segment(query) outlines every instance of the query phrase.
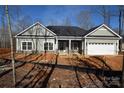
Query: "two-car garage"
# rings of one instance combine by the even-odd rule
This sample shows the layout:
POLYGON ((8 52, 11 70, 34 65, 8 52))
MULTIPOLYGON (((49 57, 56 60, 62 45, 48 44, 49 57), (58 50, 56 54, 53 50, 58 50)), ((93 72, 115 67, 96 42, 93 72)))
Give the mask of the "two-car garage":
POLYGON ((85 45, 84 48, 84 54, 87 55, 117 55, 119 51, 119 40, 123 38, 107 26, 104 24, 102 25, 101 25, 96 28, 92 29, 90 33, 87 34, 83 37, 85 37, 84 44, 85 45))
POLYGON ((87 46, 87 55, 115 55, 117 52, 117 44, 115 43, 97 43, 91 42, 93 43, 88 43, 87 46))

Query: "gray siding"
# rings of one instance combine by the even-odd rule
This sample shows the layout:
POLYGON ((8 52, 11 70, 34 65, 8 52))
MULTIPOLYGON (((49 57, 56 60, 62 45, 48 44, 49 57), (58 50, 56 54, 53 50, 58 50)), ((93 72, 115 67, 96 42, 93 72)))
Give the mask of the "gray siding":
POLYGON ((28 41, 32 42, 33 45, 32 46, 33 50, 32 48, 32 51, 40 52, 44 51, 44 42, 52 42, 53 44, 53 52, 55 49, 55 38, 54 33, 53 33, 46 28, 41 26, 41 25, 37 23, 37 24, 33 26, 25 31, 19 36, 16 37, 16 43, 17 41, 16 46, 16 50, 19 51, 23 51, 22 48, 22 42, 25 42, 23 41, 28 42, 28 41), (48 36, 46 37, 43 36, 48 36))
POLYGON ((23 41, 27 41, 25 42, 29 41, 33 42, 33 47, 32 45, 33 49, 32 51, 35 51, 40 52, 44 51, 44 42, 52 42, 53 44, 53 52, 55 50, 54 46, 55 48, 55 39, 45 39, 47 40, 43 39, 26 39, 22 38, 24 39, 20 38, 16 40, 18 40, 18 41, 16 49, 18 51, 24 51, 22 49, 22 45, 21 45, 23 41))
POLYGON ((107 31, 109 30, 104 27, 101 27, 101 28, 97 30, 91 34, 89 35, 92 36, 116 36, 114 34, 109 31, 107 31))
POLYGON ((79 37, 77 36, 56 36, 56 34, 39 24, 35 24, 37 25, 33 25, 31 28, 27 29, 27 31, 22 32, 21 35, 17 36, 16 39, 16 50, 18 51, 22 51, 23 53, 22 46, 22 42, 28 42, 28 41, 32 42, 33 46, 32 47, 32 51, 38 52, 42 52, 45 51, 44 48, 44 43, 47 42, 52 42, 53 44, 53 50, 50 50, 56 52, 57 49, 58 51, 58 40, 68 40, 69 42, 69 51, 71 51, 71 41, 74 40, 80 41, 81 50, 80 51, 85 54, 86 54, 87 48, 87 43, 91 43, 89 42, 96 43, 114 43, 116 46, 117 51, 119 50, 118 45, 119 47, 119 38, 115 37, 115 35, 107 29, 104 27, 102 27, 88 36, 89 37, 84 38, 80 36, 79 37), (97 37, 97 36, 101 36, 102 37, 97 37), (44 37, 45 36, 47 37, 44 37), (95 37, 92 37, 93 36, 95 37), (108 37, 105 37, 106 36, 108 37))
POLYGON ((34 26, 23 33, 21 34, 22 36, 25 35, 40 35, 43 36, 41 35, 45 36, 43 35, 52 36, 54 35, 47 29, 43 27, 40 27, 42 26, 38 24, 34 26))

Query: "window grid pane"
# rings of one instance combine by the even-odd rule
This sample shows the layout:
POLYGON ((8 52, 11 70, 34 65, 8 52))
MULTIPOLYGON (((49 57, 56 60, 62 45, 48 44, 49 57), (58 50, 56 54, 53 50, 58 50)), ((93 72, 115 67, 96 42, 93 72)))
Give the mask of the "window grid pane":
POLYGON ((26 50, 26 42, 22 42, 22 49, 25 50, 26 50))
POLYGON ((22 50, 32 50, 32 42, 22 42, 22 50))
POLYGON ((49 43, 49 50, 53 50, 53 43, 49 43))
POLYGON ((45 42, 44 45, 44 50, 53 50, 53 43, 45 42))
POLYGON ((23 45, 22 48, 24 50, 26 50, 26 45, 23 45))
POLYGON ((28 42, 28 50, 32 50, 32 42, 28 42))
POLYGON ((48 50, 48 43, 46 43, 48 42, 44 43, 44 50, 48 50))

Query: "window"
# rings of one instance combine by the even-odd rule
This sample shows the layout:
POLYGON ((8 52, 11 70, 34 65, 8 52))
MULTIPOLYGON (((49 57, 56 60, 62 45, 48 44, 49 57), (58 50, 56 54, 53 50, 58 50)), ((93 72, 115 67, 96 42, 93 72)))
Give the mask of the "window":
POLYGON ((32 50, 32 42, 22 42, 22 50, 32 50))
POLYGON ((49 43, 49 50, 53 50, 53 43, 49 43))
POLYGON ((44 50, 53 50, 53 43, 49 42, 45 42, 44 45, 44 50))
POLYGON ((27 42, 28 44, 28 50, 32 50, 32 42, 27 42))
POLYGON ((44 43, 44 50, 48 50, 48 43, 46 43, 48 42, 44 43))
POLYGON ((78 50, 79 46, 78 47, 78 42, 73 42, 72 45, 72 50, 78 50))
POLYGON ((22 42, 22 50, 26 50, 26 42, 22 42))

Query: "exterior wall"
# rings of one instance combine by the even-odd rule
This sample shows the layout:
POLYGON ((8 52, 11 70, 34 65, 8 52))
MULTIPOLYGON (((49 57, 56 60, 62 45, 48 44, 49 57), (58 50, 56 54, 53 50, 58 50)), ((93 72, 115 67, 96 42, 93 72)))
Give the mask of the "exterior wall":
POLYGON ((53 48, 52 52, 57 52, 58 50, 58 40, 67 40, 69 45, 68 46, 69 54, 72 50, 71 49, 71 41, 78 40, 76 41, 80 41, 81 51, 80 49, 79 53, 86 54, 87 50, 87 43, 91 42, 98 43, 115 43, 116 47, 116 51, 118 54, 119 48, 119 39, 118 37, 114 37, 115 35, 109 31, 104 27, 102 27, 96 31, 92 33, 87 37, 85 39, 81 36, 56 36, 53 32, 48 30, 48 29, 44 27, 39 24, 35 25, 26 31, 22 33, 20 34, 22 35, 17 36, 16 39, 16 50, 18 51, 22 51, 23 53, 22 46, 22 42, 25 41, 25 42, 30 41, 33 43, 32 51, 37 52, 41 52, 45 51, 44 48, 44 42, 52 42, 53 44, 53 48), (102 36, 102 39, 101 37, 97 38, 97 36, 102 36), (46 36, 47 39, 46 40, 44 36, 46 36), (107 36, 106 38, 103 36, 107 36), (92 37, 93 36, 95 37, 92 37))
MULTIPOLYGON (((56 38, 54 33, 38 23, 35 24, 23 31, 19 34, 18 35, 16 38, 16 51, 19 52, 17 51, 21 52, 19 51, 23 52, 25 50, 22 50, 22 43, 23 41, 28 42, 28 41, 32 42, 33 46, 32 44, 32 51, 35 52, 40 52, 45 51, 44 48, 44 43, 48 41, 48 42, 52 42, 53 44, 53 50, 49 50, 51 51, 55 51, 55 47, 56 49, 55 44, 56 46, 55 42, 55 38, 56 38), (45 36, 47 37, 44 37, 45 36)), ((29 52, 28 50, 27 52, 29 52)))
POLYGON ((40 27, 42 26, 38 24, 29 29, 25 32, 21 34, 22 36, 25 35, 42 35, 40 36, 44 35, 49 36, 53 36, 53 34, 45 28, 44 27, 40 27))
POLYGON ((104 27, 101 27, 101 28, 97 30, 91 34, 89 35, 92 36, 116 36, 114 34, 109 31, 109 30, 104 27))
POLYGON ((52 42, 53 44, 53 51, 55 51, 55 39, 45 39, 47 40, 43 39, 38 38, 40 39, 30 39, 24 38, 26 39, 19 38, 15 40, 17 40, 17 45, 16 50, 20 52, 21 51, 22 53, 23 49, 22 51, 22 47, 21 43, 24 41, 27 41, 25 42, 29 41, 33 42, 33 50, 31 51, 34 51, 37 52, 35 51, 39 52, 43 52, 44 50, 44 42, 52 42))
POLYGON ((122 50, 124 50, 124 43, 122 43, 122 50))

